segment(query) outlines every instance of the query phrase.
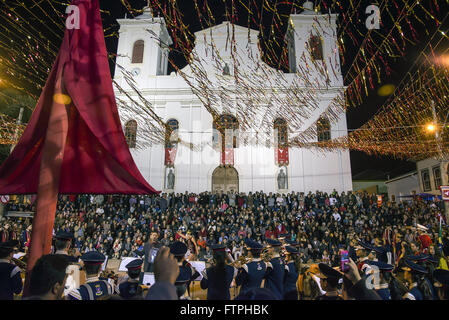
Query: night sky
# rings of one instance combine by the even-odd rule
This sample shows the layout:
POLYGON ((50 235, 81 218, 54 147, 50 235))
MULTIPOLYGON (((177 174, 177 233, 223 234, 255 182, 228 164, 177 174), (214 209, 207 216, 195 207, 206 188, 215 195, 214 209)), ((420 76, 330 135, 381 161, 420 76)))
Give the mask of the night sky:
MULTIPOLYGON (((371 118, 381 105, 386 101, 388 97, 380 97, 377 93, 377 89, 384 84, 398 84, 404 76, 424 46, 427 35, 423 32, 419 35, 421 43, 416 46, 408 45, 408 50, 405 57, 388 60, 393 73, 387 76, 383 71, 381 85, 374 83, 376 89, 369 91, 369 97, 364 99, 364 103, 356 108, 350 108, 347 113, 348 129, 354 129, 358 128, 371 118)), ((383 171, 391 177, 408 172, 415 169, 415 163, 397 160, 386 157, 372 157, 360 152, 351 152, 351 165, 353 175, 365 170, 372 169, 383 171)), ((120 0, 100 0, 101 9, 111 14, 102 14, 104 29, 112 27, 112 30, 118 30, 117 18, 124 18, 126 13, 130 18, 131 16, 120 0)), ((194 10, 193 0, 176 1, 182 14, 184 23, 189 26, 189 30, 192 34, 201 29, 197 14, 194 10)), ((357 39, 362 40, 367 31, 365 24, 366 15, 365 8, 376 1, 362 0, 358 12, 360 19, 357 26, 358 32, 357 39)), ((349 37, 345 37, 345 44, 347 48, 345 58, 349 63, 343 64, 343 77, 347 72, 359 47, 351 44, 349 37)), ((224 19, 225 7, 222 0, 209 0, 208 2, 219 25, 224 19)), ((272 14, 268 12, 263 15, 263 34, 269 35, 270 26, 273 18, 272 14)), ((118 41, 116 37, 106 37, 107 50, 111 53, 116 53, 118 41)), ((182 55, 172 52, 169 57, 174 60, 177 66, 181 68, 187 64, 182 55)), ((278 21, 281 31, 277 31, 274 35, 278 40, 282 40, 287 27, 286 17, 283 21, 278 21)), ((147 4, 147 0, 129 0, 134 9, 141 9, 147 4)), ((383 29, 388 33, 392 22, 388 17, 381 16, 383 29)), ((280 4, 278 8, 279 12, 287 17, 292 7, 280 4)), ((238 24, 247 28, 247 13, 238 15, 238 24)), ((261 38, 262 56, 265 52, 265 43, 274 43, 261 38)), ((426 21, 430 33, 435 27, 426 21)), ((447 12, 448 8, 441 4, 440 10, 447 12)), ((114 73, 114 62, 111 60, 111 73, 114 73)), ((260 29, 258 25, 250 25, 254 29, 260 29)), ((245 10, 240 10, 237 5, 237 12, 245 12, 245 10)), ((276 53, 283 48, 275 48, 276 53)), ((169 65, 169 73, 174 69, 169 65)), ((285 3, 285 1, 276 0, 280 3, 285 3)), ((203 0, 197 0, 200 5, 203 0)), ((417 28, 420 33, 423 28, 417 28)), ((263 1, 255 1, 256 4, 263 1)), ((60 43, 54 43, 59 47, 60 43)), ((224 0, 229 3, 232 1, 224 0)), ((302 4, 303 0, 298 2, 302 4)))

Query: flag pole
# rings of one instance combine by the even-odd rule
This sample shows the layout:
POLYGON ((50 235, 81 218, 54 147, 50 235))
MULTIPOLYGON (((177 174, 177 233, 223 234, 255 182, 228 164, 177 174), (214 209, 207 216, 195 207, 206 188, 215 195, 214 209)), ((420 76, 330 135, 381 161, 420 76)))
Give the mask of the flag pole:
POLYGON ((70 104, 70 99, 67 95, 63 93, 62 77, 61 73, 57 80, 51 108, 47 130, 42 153, 37 194, 37 204, 36 213, 33 221, 29 254, 26 273, 26 278, 23 295, 24 297, 29 296, 29 288, 31 271, 37 261, 42 255, 49 254, 51 249, 52 233, 55 218, 55 214, 57 203, 61 170, 68 131, 68 117, 66 109, 66 104, 70 104))

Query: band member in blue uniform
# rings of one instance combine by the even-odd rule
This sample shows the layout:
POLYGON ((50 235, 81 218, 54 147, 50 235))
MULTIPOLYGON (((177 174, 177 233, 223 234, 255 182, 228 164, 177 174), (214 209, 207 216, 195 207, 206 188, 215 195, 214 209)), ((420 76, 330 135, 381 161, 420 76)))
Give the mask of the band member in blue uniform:
POLYGON ((116 290, 119 295, 123 298, 127 300, 138 299, 143 299, 143 288, 139 285, 139 280, 141 273, 141 268, 143 263, 143 259, 136 259, 128 263, 125 267, 128 269, 127 275, 128 273, 129 279, 125 282, 121 283, 116 290))
POLYGON ((21 276, 21 269, 14 264, 11 263, 11 259, 13 258, 14 251, 20 243, 16 240, 9 241, 0 243, 0 300, 14 300, 14 294, 20 294, 23 288, 23 284, 21 276))
POLYGON ((248 251, 247 253, 251 261, 243 265, 239 270, 238 274, 236 278, 236 285, 241 287, 240 292, 241 294, 245 291, 250 288, 260 288, 263 280, 267 273, 268 269, 272 268, 271 263, 265 263, 260 257, 263 247, 261 244, 254 241, 250 239, 245 239, 246 247, 248 251))
POLYGON ((376 252, 376 256, 377 260, 388 264, 391 264, 392 260, 392 247, 390 246, 383 246, 381 241, 379 238, 375 238, 374 241, 374 251, 376 252))
POLYGON ((231 266, 226 264, 227 257, 226 246, 221 244, 212 245, 214 266, 208 268, 202 272, 203 277, 201 281, 200 285, 203 290, 207 289, 207 300, 230 300, 230 287, 233 279, 236 277, 238 270, 231 266))
POLYGON ((404 279, 410 284, 409 288, 409 292, 406 293, 403 298, 406 300, 433 300, 433 297, 431 291, 425 278, 425 276, 428 272, 426 268, 412 262, 412 261, 405 259, 404 262, 405 266, 402 268, 405 272, 404 273, 404 279))
POLYGON ((286 246, 286 263, 285 268, 284 287, 284 291, 283 300, 298 300, 298 293, 296 284, 298 279, 300 268, 300 262, 299 253, 297 249, 291 246, 286 246))
POLYGON ((285 241, 288 245, 289 246, 295 248, 297 248, 301 246, 301 244, 293 240, 286 239, 285 241))
POLYGON ((179 269, 179 275, 176 280, 175 285, 177 289, 177 294, 180 299, 189 299, 189 292, 188 288, 190 284, 190 282, 197 278, 200 274, 198 271, 185 260, 185 256, 188 250, 187 245, 179 241, 175 241, 170 247, 170 253, 173 254, 178 263, 179 269))
POLYGON ((279 240, 267 239, 268 247, 268 252, 272 257, 270 261, 272 268, 267 272, 264 289, 265 288, 270 290, 278 297, 279 301, 283 299, 284 288, 283 288, 285 272, 285 263, 280 255, 282 248, 282 244, 279 240))
POLYGON ((432 290, 434 300, 439 300, 438 292, 438 288, 435 285, 435 280, 433 276, 434 271, 435 271, 439 264, 439 260, 437 259, 433 256, 429 254, 426 260, 425 261, 424 265, 427 269, 429 271, 427 280, 428 280, 432 290))
POLYGON ((59 254, 65 256, 65 257, 69 263, 78 263, 80 254, 77 251, 77 256, 73 256, 69 254, 69 251, 71 247, 73 238, 73 234, 67 232, 59 231, 55 236, 55 243, 54 241, 55 249, 55 254, 59 254))
POLYGON ((357 265, 359 270, 365 273, 369 271, 369 265, 365 263, 367 260, 372 261, 377 261, 376 255, 375 246, 363 241, 359 241, 357 246, 356 249, 356 253, 358 258, 357 261, 357 265))
POLYGON ((435 287, 437 290, 438 299, 441 300, 449 300, 449 271, 441 269, 438 269, 433 272, 433 276, 435 283, 435 287))
MULTIPOLYGON (((380 246, 376 246, 374 249, 374 250, 376 253, 376 257, 379 262, 388 263, 389 259, 388 260, 389 253, 387 249, 387 248, 380 246)), ((391 258, 391 253, 390 256, 391 258)))
POLYGON ((368 264, 372 266, 373 271, 377 273, 374 277, 374 289, 383 300, 391 300, 391 296, 389 288, 389 276, 394 269, 394 266, 380 261, 367 261, 368 264))
POLYGON ((343 274, 327 265, 323 263, 319 263, 318 268, 319 266, 320 273, 316 275, 320 280, 321 289, 327 292, 323 295, 319 296, 314 300, 342 300, 344 299, 339 295, 337 287, 338 289, 339 280, 343 278, 343 274))
POLYGON ((433 278, 434 265, 433 263, 439 264, 437 260, 427 254, 420 254, 418 255, 411 255, 406 257, 406 259, 411 261, 425 268, 429 271, 428 274, 430 278, 426 277, 425 276, 425 280, 432 294, 433 300, 438 300, 438 296, 437 295, 436 290, 434 287, 433 281, 430 280, 433 278))
POLYGON ((105 256, 97 251, 89 251, 81 256, 81 259, 84 263, 84 267, 86 274, 86 283, 80 286, 80 288, 71 291, 68 295, 69 300, 96 300, 104 296, 114 294, 115 290, 113 286, 106 280, 101 280, 99 277, 101 266, 105 260, 105 256))

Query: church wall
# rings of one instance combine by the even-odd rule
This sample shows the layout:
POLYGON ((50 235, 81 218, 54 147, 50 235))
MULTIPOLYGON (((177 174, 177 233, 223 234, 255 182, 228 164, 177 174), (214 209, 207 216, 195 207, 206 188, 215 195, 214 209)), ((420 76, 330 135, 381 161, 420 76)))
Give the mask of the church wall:
MULTIPOLYGON (((158 46, 153 37, 144 29, 150 27, 158 34, 162 27, 156 23, 146 23, 144 28, 141 21, 129 19, 118 21, 121 25, 117 59, 129 71, 138 66, 142 72, 134 77, 140 91, 152 105, 153 109, 165 122, 173 118, 179 122, 179 137, 184 141, 201 146, 201 151, 194 151, 179 143, 175 163, 175 192, 195 192, 210 191, 212 187, 212 173, 220 163, 220 151, 212 149, 212 116, 201 104, 182 77, 174 73, 166 76, 156 76, 158 46), (144 61, 141 65, 131 64, 132 48, 133 42, 140 39, 145 40, 144 61)), ((310 191, 321 190, 329 192, 335 188, 338 192, 352 190, 351 170, 348 151, 323 152, 316 150, 289 148, 288 191, 310 191)), ((277 192, 277 176, 279 168, 275 163, 274 149, 252 145, 245 146, 241 144, 234 153, 235 167, 239 175, 239 192, 256 191, 277 192)), ((166 170, 164 162, 165 154, 164 145, 154 145, 142 150, 131 149, 134 160, 145 179, 156 189, 164 191, 166 170)), ((230 56, 230 47, 226 47, 227 25, 223 24, 196 34, 196 44, 195 48, 204 60, 202 63, 211 81, 216 80, 217 70, 210 51, 205 56, 204 33, 206 37, 206 44, 210 42, 209 35, 213 32, 214 41, 224 62, 229 62, 231 76, 233 72, 232 60, 230 56)), ((311 116, 303 122, 303 131, 315 123, 341 88, 343 82, 340 74, 335 78, 329 67, 329 74, 331 81, 329 89, 322 93, 320 104, 311 116)), ((305 49, 304 42, 308 40, 313 17, 298 15, 292 17, 295 25, 296 55, 298 60, 305 49)), ((324 60, 328 63, 335 64, 338 71, 340 67, 335 34, 331 32, 335 27, 332 19, 332 26, 323 37, 324 60)), ((247 57, 247 29, 239 27, 236 31, 236 42, 240 57, 247 57)), ((332 124, 331 138, 347 135, 346 117, 343 113, 338 122, 332 124)), ((248 61, 257 61, 260 56, 257 45, 257 31, 251 31, 250 55, 255 57, 248 61)), ((114 79, 138 101, 140 100, 127 85, 117 70, 114 79)), ((123 125, 132 115, 119 110, 123 125)), ((239 71, 244 72, 253 68, 250 64, 242 63, 239 71)), ((285 78, 289 81, 296 81, 298 76, 286 73, 285 78)), ((187 65, 182 71, 188 74, 192 72, 187 65)), ((116 91, 116 95, 123 99, 127 99, 116 91)), ((324 15, 320 19, 328 18, 324 15)))
MULTIPOLYGON (((195 145, 202 146, 202 151, 192 151, 186 146, 179 143, 175 164, 176 185, 175 192, 184 192, 188 190, 194 192, 210 191, 212 187, 212 174, 214 170, 220 163, 220 152, 212 148, 210 143, 212 139, 212 118, 208 111, 197 103, 191 103, 194 97, 189 98, 181 102, 169 101, 164 105, 160 105, 154 109, 163 120, 176 119, 179 123, 179 137, 184 141, 192 141, 195 145)), ((339 191, 347 191, 352 189, 352 185, 349 152, 345 150, 325 153, 317 150, 290 148, 289 152, 288 181, 289 191, 310 191, 321 190, 329 192, 335 189, 339 191)), ((277 192, 277 175, 279 168, 275 164, 275 154, 273 148, 251 145, 245 146, 241 145, 234 152, 235 167, 239 175, 239 189, 243 192, 262 190, 266 192, 277 192)), ((146 150, 132 150, 133 157, 142 174, 152 186, 159 190, 163 190, 165 181, 164 149, 163 145, 154 145, 146 150)), ((332 125, 331 137, 335 138, 346 134, 346 120, 344 114, 339 121, 332 125)))
MULTIPOLYGON (((338 192, 352 190, 351 170, 349 164, 349 152, 345 151, 322 154, 310 150, 290 149, 290 162, 288 176, 289 191, 313 191, 318 190, 330 192, 335 188, 338 192)), ((250 147, 242 148, 241 152, 249 152, 253 157, 261 160, 251 164, 243 164, 236 154, 236 162, 234 166, 239 174, 239 191, 244 192, 255 191, 278 192, 276 176, 278 169, 267 155, 274 154, 273 149, 250 147)), ((219 163, 219 157, 217 152, 215 164, 204 164, 198 163, 202 154, 193 152, 184 147, 180 147, 178 160, 175 164, 176 185, 175 192, 184 192, 188 190, 192 192, 210 191, 212 186, 212 173, 219 163)), ((139 169, 144 177, 154 187, 159 190, 164 190, 164 160, 162 156, 164 152, 162 146, 154 146, 149 149, 137 151, 133 150, 132 155, 139 169)))

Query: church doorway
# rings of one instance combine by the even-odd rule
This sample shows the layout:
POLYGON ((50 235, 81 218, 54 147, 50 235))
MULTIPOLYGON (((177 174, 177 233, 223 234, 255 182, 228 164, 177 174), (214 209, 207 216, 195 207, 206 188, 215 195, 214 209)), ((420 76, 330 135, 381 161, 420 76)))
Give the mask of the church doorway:
POLYGON ((239 190, 239 179, 237 170, 233 167, 227 167, 219 166, 213 171, 212 178, 212 192, 220 191, 224 193, 232 191, 237 193, 239 190))

